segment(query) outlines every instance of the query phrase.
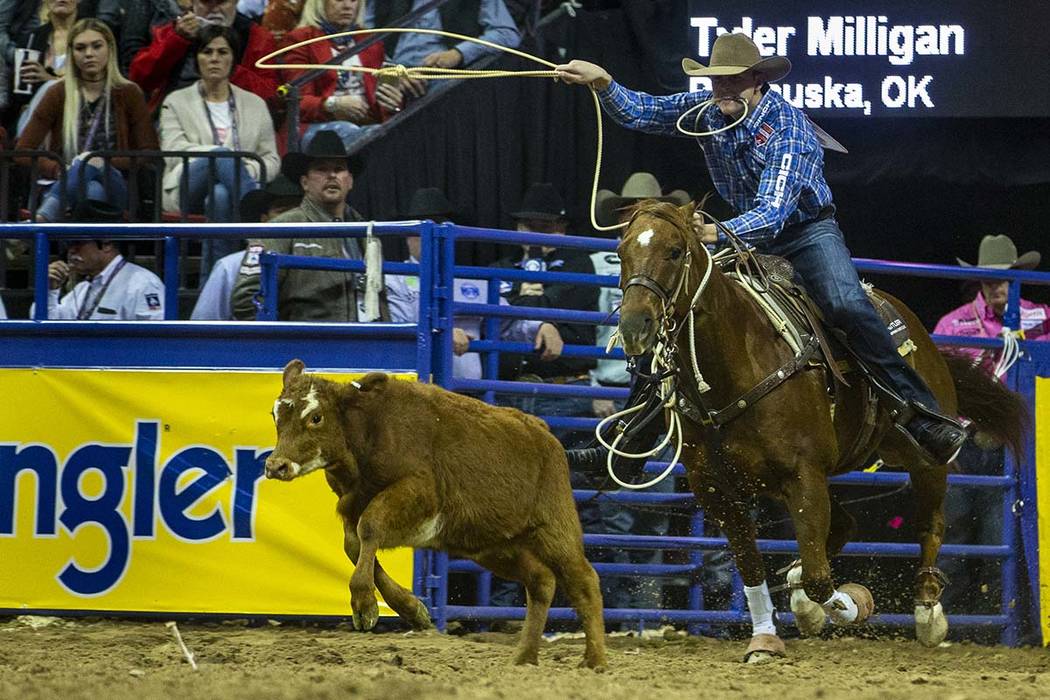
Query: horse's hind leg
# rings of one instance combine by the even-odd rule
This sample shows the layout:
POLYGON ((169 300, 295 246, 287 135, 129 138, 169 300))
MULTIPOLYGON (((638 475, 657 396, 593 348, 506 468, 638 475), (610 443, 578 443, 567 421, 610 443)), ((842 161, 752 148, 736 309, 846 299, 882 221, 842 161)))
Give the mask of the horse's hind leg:
POLYGON ((773 621, 774 607, 765 578, 765 567, 756 544, 756 526, 741 504, 723 502, 725 497, 717 493, 712 497, 704 488, 693 487, 706 512, 712 516, 726 535, 745 588, 745 595, 752 621, 753 636, 743 660, 749 663, 762 663, 785 655, 785 646, 779 638, 773 621))
MULTIPOLYGON (((826 620, 826 615, 822 607, 807 596, 801 584, 802 576, 802 566, 800 560, 788 570, 787 581, 792 588, 790 599, 790 607, 796 619, 796 624, 803 635, 816 636, 822 629, 826 620)), ((856 522, 852 515, 829 492, 830 518, 830 526, 826 544, 826 553, 829 560, 835 557, 852 537, 855 531, 856 522)))
MULTIPOLYGON (((805 595, 812 601, 820 601, 820 606, 837 625, 864 621, 872 613, 874 605, 870 592, 864 587, 855 583, 846 584, 836 590, 832 578, 827 554, 831 530, 832 506, 826 483, 822 474, 804 472, 800 477, 785 488, 785 497, 793 519, 802 562, 801 583, 805 595)), ((838 529, 843 527, 842 514, 836 514, 839 524, 838 529)), ((837 533, 836 541, 844 536, 837 533)))
POLYGON ((947 582, 943 574, 936 566, 937 557, 943 541, 944 529, 943 503, 947 485, 947 465, 932 466, 924 465, 910 471, 917 502, 917 527, 920 546, 920 567, 916 576, 915 614, 917 639, 925 646, 936 646, 946 637, 948 626, 940 600, 941 595, 947 582))

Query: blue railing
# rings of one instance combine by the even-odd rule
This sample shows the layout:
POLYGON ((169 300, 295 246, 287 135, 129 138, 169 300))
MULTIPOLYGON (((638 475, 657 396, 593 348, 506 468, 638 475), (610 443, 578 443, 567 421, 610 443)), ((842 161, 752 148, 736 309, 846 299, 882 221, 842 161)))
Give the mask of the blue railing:
MULTIPOLYGON (((490 402, 496 393, 623 399, 625 389, 500 381, 496 369, 500 352, 530 352, 530 345, 498 341, 499 318, 512 317, 613 325, 617 319, 598 312, 499 306, 498 289, 500 280, 554 282, 611 286, 616 277, 456 266, 453 255, 457 239, 604 250, 616 249, 613 241, 581 237, 511 232, 427 222, 376 223, 375 235, 421 235, 422 252, 419 264, 384 263, 385 272, 421 276, 419 322, 414 326, 351 324, 277 324, 277 270, 285 267, 363 272, 363 262, 265 254, 261 256, 260 323, 211 323, 175 322, 179 240, 185 238, 286 238, 304 236, 302 224, 211 224, 189 227, 154 225, 17 224, 3 226, 3 237, 35 240, 35 322, 6 322, 4 348, 32 365, 34 339, 72 334, 106 339, 112 350, 127 335, 185 340, 191 346, 203 338, 260 337, 330 339, 324 352, 334 356, 340 343, 357 338, 416 340, 414 360, 398 359, 398 369, 411 362, 420 375, 455 390, 482 393, 490 402), (148 238, 165 240, 166 323, 137 324, 46 321, 48 252, 51 239, 104 238, 115 240, 148 238), (485 337, 468 346, 484 356, 482 380, 453 378, 451 332, 456 314, 484 316, 485 337), (451 292, 455 276, 490 280, 487 304, 455 303, 451 292)), ((1003 542, 998 545, 944 545, 943 555, 999 559, 1002 563, 1003 596, 1000 614, 950 616, 953 625, 1000 625, 1004 643, 1017 642, 1018 519, 1025 534, 1033 586, 1037 578, 1034 555, 1035 485, 1032 464, 1017 465, 1008 456, 1003 476, 950 475, 949 484, 999 489, 1003 494, 1003 542)), ((748 618, 739 595, 730 610, 703 610, 703 590, 694 576, 703 566, 702 552, 726 548, 725 538, 703 537, 703 512, 693 510, 689 537, 667 538, 587 534, 587 546, 680 549, 690 552, 688 564, 595 565, 603 575, 693 576, 686 610, 606 610, 608 620, 660 620, 694 623, 746 622, 748 618)), ((478 571, 474 564, 451 561, 440 553, 417 553, 416 585, 442 626, 450 619, 520 618, 524 609, 452 606, 447 604, 448 571, 478 571)), ((962 279, 1010 280, 1008 325, 1016 328, 1020 283, 1050 285, 1050 274, 857 260, 858 268, 867 273, 962 279)), ((1031 404, 1035 373, 1050 374, 1050 348, 1022 341, 1027 358, 1009 375, 1009 386, 1025 393, 1031 404)), ((617 493, 609 497, 619 502, 683 508, 693 503, 689 494, 617 493)), ((853 543, 843 553, 858 556, 916 556, 917 544, 853 543)), ((856 472, 833 478, 831 483, 861 485, 899 485, 908 482, 908 474, 856 472)), ((365 236, 367 224, 310 224, 309 238, 365 236)), ((590 417, 544 417, 552 427, 591 430, 598 421, 590 417)), ((1000 340, 935 336, 939 343, 977 347, 1001 347, 1000 340)), ((796 550, 793 541, 762 540, 761 551, 787 554, 796 550)), ((576 357, 606 357, 600 348, 568 345, 563 354, 576 357)), ((288 346, 279 344, 257 358, 259 365, 274 366, 288 346)), ((879 615, 874 622, 893 625, 912 624, 912 615, 879 615)), ((58 364, 73 363, 81 349, 71 348, 58 364)), ((191 352, 189 346, 166 359, 177 364, 191 352)), ((578 501, 596 497, 594 491, 577 491, 578 501)), ((552 619, 569 616, 571 611, 555 609, 552 619)), ((650 463, 649 469, 663 469, 661 463, 650 463)))

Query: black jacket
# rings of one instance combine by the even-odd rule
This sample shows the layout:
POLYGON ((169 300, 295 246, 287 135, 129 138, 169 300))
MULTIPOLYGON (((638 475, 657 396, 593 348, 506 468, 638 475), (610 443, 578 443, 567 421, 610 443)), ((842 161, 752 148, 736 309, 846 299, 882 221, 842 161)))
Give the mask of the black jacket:
MULTIPOLYGON (((511 305, 524 307, 572 309, 596 312, 600 290, 599 286, 556 283, 544 283, 541 295, 521 295, 521 283, 504 281, 499 292, 511 305)), ((561 358, 548 362, 541 360, 539 354, 521 355, 501 353, 500 379, 515 380, 523 374, 535 374, 543 378, 580 375, 595 367, 596 361, 590 358, 561 358)), ((533 259, 533 264, 545 271, 594 274, 594 268, 587 251, 567 248, 553 250, 547 255, 533 259)), ((596 325, 556 322, 557 327, 565 344, 594 346, 596 342, 596 325)), ((495 266, 526 270, 527 255, 523 254, 499 260, 495 266)))

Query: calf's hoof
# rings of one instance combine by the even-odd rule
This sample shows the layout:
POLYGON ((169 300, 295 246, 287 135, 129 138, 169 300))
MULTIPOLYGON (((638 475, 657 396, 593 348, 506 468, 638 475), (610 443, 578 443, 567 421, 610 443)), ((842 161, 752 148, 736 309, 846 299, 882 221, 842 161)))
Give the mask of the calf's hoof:
POLYGON ((538 649, 532 648, 521 648, 516 653, 513 660, 513 665, 539 665, 538 656, 538 649))
POLYGON ((787 573, 787 581, 792 587, 790 598, 790 608, 795 617, 796 626, 803 636, 818 636, 826 622, 826 613, 820 605, 809 598, 801 587, 802 566, 795 566, 787 573))
POLYGON ((916 605, 914 614, 916 626, 916 638, 923 646, 934 647, 938 645, 945 639, 948 629, 948 624, 941 603, 930 605, 921 603, 916 605))
POLYGON ((406 620, 413 630, 420 631, 433 629, 434 625, 426 607, 421 601, 417 601, 417 606, 413 615, 406 620))
POLYGON ((352 599, 353 621, 354 629, 360 631, 368 631, 373 629, 377 624, 379 617, 379 610, 377 602, 373 594, 369 599, 359 602, 357 598, 352 599))
POLYGON ((771 662, 778 658, 786 657, 786 649, 782 640, 776 634, 757 634, 752 636, 746 653, 743 658, 744 662, 750 664, 759 664, 771 662))
POLYGON ((596 652, 594 653, 586 653, 580 664, 580 668, 589 668, 597 672, 601 673, 606 671, 608 667, 607 661, 604 652, 596 652))
POLYGON ((857 624, 865 622, 874 612, 874 601, 871 592, 863 585, 856 583, 846 583, 838 588, 839 591, 848 595, 854 602, 857 607, 857 615, 853 623, 857 624))

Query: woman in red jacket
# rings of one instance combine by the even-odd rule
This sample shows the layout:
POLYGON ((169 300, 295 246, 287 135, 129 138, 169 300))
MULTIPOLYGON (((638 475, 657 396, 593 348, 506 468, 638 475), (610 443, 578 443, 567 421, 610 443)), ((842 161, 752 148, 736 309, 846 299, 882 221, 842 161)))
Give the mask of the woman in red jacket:
MULTIPOLYGON (((377 83, 377 78, 369 73, 329 70, 300 88, 300 134, 304 148, 316 132, 324 129, 337 131, 347 147, 370 125, 381 123, 400 107, 403 95, 396 81, 377 83)), ((306 0, 298 27, 284 36, 284 46, 324 35, 328 35, 360 28, 365 4, 362 0, 306 0)), ((281 58, 285 63, 322 64, 348 49, 356 41, 364 41, 366 35, 315 42, 289 52, 281 58)), ((379 68, 384 60, 384 48, 380 41, 349 59, 343 64, 379 68)), ((284 76, 285 83, 292 81, 305 71, 288 70, 284 76)))

